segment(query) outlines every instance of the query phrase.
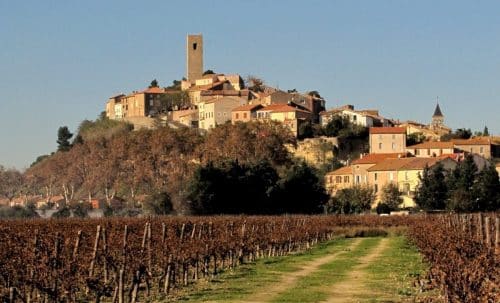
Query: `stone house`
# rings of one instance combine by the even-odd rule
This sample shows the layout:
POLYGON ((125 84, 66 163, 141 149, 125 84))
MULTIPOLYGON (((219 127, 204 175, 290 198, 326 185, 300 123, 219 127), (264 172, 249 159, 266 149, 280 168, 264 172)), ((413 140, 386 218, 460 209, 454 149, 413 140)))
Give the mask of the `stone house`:
POLYGON ((469 153, 477 154, 489 160, 492 156, 492 147, 491 140, 484 138, 473 138, 471 139, 452 139, 451 141, 456 149, 464 152, 469 153))
POLYGON ((362 126, 367 127, 382 126, 386 127, 390 126, 390 121, 387 119, 379 115, 379 110, 355 110, 353 105, 346 105, 341 107, 321 112, 320 115, 320 125, 325 126, 330 122, 334 116, 342 116, 348 118, 351 123, 362 126))
POLYGON ((331 197, 335 196, 339 190, 352 187, 353 185, 353 174, 351 166, 346 166, 333 171, 327 173, 324 178, 325 184, 325 188, 327 192, 331 197))
POLYGON ((262 108, 257 111, 257 119, 262 120, 270 120, 277 121, 282 123, 289 128, 293 135, 297 136, 300 123, 305 122, 311 120, 312 116, 311 112, 287 105, 283 104, 274 104, 262 108))
POLYGON ((208 101, 202 102, 198 104, 198 110, 199 128, 207 130, 214 128, 218 125, 226 123, 227 121, 231 121, 231 113, 233 109, 242 105, 246 104, 247 101, 245 99, 237 97, 225 97, 218 99, 213 99, 208 101))
POLYGON ((401 206, 403 208, 416 206, 414 199, 415 193, 420 183, 420 177, 422 174, 425 167, 431 168, 440 163, 441 163, 446 171, 453 169, 457 166, 457 162, 446 156, 442 157, 426 158, 409 158, 413 160, 402 166, 397 173, 398 187, 402 194, 403 202, 401 206))
POLYGON ((392 183, 396 185, 398 184, 398 171, 405 165, 409 163, 416 158, 399 158, 397 159, 387 159, 367 169, 368 173, 368 182, 374 189, 377 197, 376 200, 377 204, 381 200, 382 190, 387 184, 392 183))
POLYGON ((232 123, 234 124, 237 122, 246 122, 257 119, 257 111, 263 108, 264 107, 260 104, 246 104, 241 106, 240 106, 232 110, 231 119, 232 123))
POLYGON ((408 153, 416 157, 438 157, 438 156, 454 154, 456 151, 453 142, 427 141, 429 142, 425 142, 407 147, 406 150, 408 153))
POLYGON ((369 136, 370 154, 375 153, 406 153, 406 129, 397 127, 371 127, 369 130, 369 136))
POLYGON ((180 93, 176 90, 169 90, 157 87, 152 87, 142 91, 137 91, 127 95, 122 94, 109 98, 106 107, 106 115, 109 119, 120 120, 126 118, 156 116, 162 112, 162 106, 161 99, 163 95, 174 94, 180 93))
POLYGON ((396 159, 401 158, 406 156, 402 153, 388 153, 386 154, 371 154, 363 155, 358 159, 354 160, 351 165, 353 169, 353 183, 357 185, 368 185, 368 169, 381 162, 387 159, 396 159))

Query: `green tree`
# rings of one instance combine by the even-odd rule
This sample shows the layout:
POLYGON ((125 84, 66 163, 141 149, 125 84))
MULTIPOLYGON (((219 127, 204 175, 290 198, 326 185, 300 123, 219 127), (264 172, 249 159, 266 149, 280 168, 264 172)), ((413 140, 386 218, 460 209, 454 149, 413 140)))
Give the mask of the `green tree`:
POLYGON ((485 126, 483 132, 483 134, 481 135, 485 136, 489 136, 489 131, 487 126, 485 126))
POLYGON ((375 192, 373 188, 366 186, 360 186, 356 185, 356 186, 339 190, 335 196, 331 198, 328 204, 328 213, 345 214, 353 214, 365 212, 370 210, 371 206, 374 202, 376 198, 375 192))
POLYGON ((312 123, 308 122, 304 122, 299 125, 298 134, 298 139, 302 140, 302 139, 315 137, 314 136, 314 131, 312 123))
POLYGON ((71 144, 69 140, 73 137, 73 135, 69 130, 67 126, 63 126, 58 129, 58 141, 57 139, 58 147, 58 151, 68 151, 70 150, 72 145, 71 144))
POLYGON ((60 209, 56 212, 52 214, 52 218, 67 218, 71 216, 71 212, 69 208, 67 206, 60 209))
POLYGON ((267 162, 260 162, 256 164, 241 164, 236 161, 223 163, 216 167, 212 162, 206 165, 198 168, 188 186, 188 199, 191 204, 192 211, 197 214, 264 214, 279 213, 278 209, 272 205, 270 197, 278 179, 278 175, 272 166, 267 162))
POLYGON ((382 193, 381 198, 382 202, 388 206, 391 211, 393 210, 397 210, 402 203, 403 202, 403 198, 401 196, 402 194, 396 184, 392 183, 388 183, 387 185, 382 188, 382 193))
POLYGON ((419 144, 425 141, 426 138, 424 134, 420 132, 416 133, 413 133, 407 136, 406 143, 407 147, 408 146, 419 144))
POLYGON ((263 92, 264 90, 264 81, 261 79, 254 76, 248 76, 247 79, 247 86, 249 90, 256 92, 263 92))
POLYGON ((150 84, 149 87, 149 88, 158 87, 159 87, 159 84, 157 80, 155 79, 153 79, 150 84))
POLYGON ((215 74, 215 72, 213 71, 214 70, 208 69, 203 73, 203 77, 204 75, 215 74))
POLYGON ((442 210, 446 208, 446 202, 448 194, 448 190, 445 178, 445 171, 443 166, 439 163, 431 169, 429 167, 425 167, 421 176, 419 176, 420 183, 415 196, 415 201, 418 206, 426 210, 442 210))
POLYGON ((478 211, 498 211, 500 208, 500 184, 498 172, 497 172, 493 163, 488 164, 477 176, 477 181, 474 183, 472 192, 473 192, 475 197, 476 205, 478 211))
POLYGON ((282 212, 290 213, 313 214, 323 212, 323 208, 326 203, 328 196, 322 184, 315 173, 306 163, 302 162, 298 164, 295 164, 287 170, 283 178, 279 181, 278 186, 279 186, 275 197, 278 207, 284 210, 282 212))
POLYGON ((143 208, 147 214, 160 215, 166 215, 172 213, 173 209, 172 201, 168 193, 164 192, 155 193, 147 197, 143 204, 143 208))

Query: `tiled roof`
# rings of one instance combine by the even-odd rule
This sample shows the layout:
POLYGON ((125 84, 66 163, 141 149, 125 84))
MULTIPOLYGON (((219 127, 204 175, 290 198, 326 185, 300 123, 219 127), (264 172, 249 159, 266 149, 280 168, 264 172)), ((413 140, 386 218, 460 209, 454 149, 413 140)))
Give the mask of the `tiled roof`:
POLYGON ((416 157, 396 159, 387 159, 376 165, 368 169, 368 171, 385 171, 408 170, 423 170, 426 166, 430 167, 441 161, 442 161, 450 156, 448 155, 445 157, 421 158, 416 157))
POLYGON ((404 154, 396 153, 384 153, 380 154, 369 154, 365 155, 361 158, 352 161, 352 164, 376 164, 386 159, 390 158, 394 158, 394 159, 405 156, 404 154))
POLYGON ((406 128, 402 127, 371 127, 369 131, 370 131, 370 134, 405 134, 406 132, 406 128))
POLYGON ((395 171, 401 169, 403 166, 408 164, 416 158, 395 158, 397 159, 392 158, 388 158, 377 164, 367 169, 369 171, 395 171))
POLYGON ((235 108, 232 110, 233 112, 238 111, 250 111, 254 109, 263 106, 260 104, 246 104, 235 108))
POLYGON ((470 139, 453 139, 450 141, 456 145, 490 145, 491 143, 492 142, 488 139, 484 138, 474 138, 470 139))
POLYGON ((139 92, 137 93, 164 93, 165 91, 165 90, 159 87, 151 87, 149 88, 139 92))
POLYGON ((443 160, 442 158, 410 158, 413 160, 408 163, 402 166, 401 169, 404 170, 419 170, 423 169, 427 166, 429 167, 443 160))
POLYGON ((407 149, 447 149, 455 147, 453 142, 432 141, 427 141, 429 142, 425 142, 418 144, 410 146, 407 146, 407 149))
POLYGON ((303 110, 290 106, 286 104, 271 104, 259 110, 262 111, 283 112, 293 112, 297 111, 306 112, 310 113, 307 111, 303 110))
POLYGON ((344 166, 346 167, 342 167, 334 171, 327 173, 329 175, 345 175, 352 174, 352 167, 348 166, 344 166))

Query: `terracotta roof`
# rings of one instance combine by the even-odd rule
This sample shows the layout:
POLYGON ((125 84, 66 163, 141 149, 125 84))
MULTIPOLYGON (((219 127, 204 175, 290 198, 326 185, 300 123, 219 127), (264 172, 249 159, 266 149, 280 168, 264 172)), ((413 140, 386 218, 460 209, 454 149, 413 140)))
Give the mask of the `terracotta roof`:
POLYGON ((426 166, 430 167, 442 161, 447 158, 451 158, 449 154, 445 156, 429 158, 420 158, 416 157, 396 159, 387 159, 378 164, 373 166, 368 169, 368 171, 386 171, 409 170, 423 170, 426 166))
POLYGON ((370 134, 405 134, 406 132, 406 128, 402 127, 370 127, 370 134))
POLYGON ((427 166, 430 167, 443 160, 445 160, 441 158, 410 158, 413 160, 408 163, 402 166, 401 169, 404 170, 419 170, 423 169, 427 166))
POLYGON ((197 86, 197 85, 194 86, 189 89, 191 91, 206 90, 222 85, 222 84, 227 81, 219 81, 209 84, 205 85, 201 85, 197 86))
POLYGON ((345 175, 352 174, 352 167, 348 166, 344 166, 346 167, 342 167, 334 171, 327 173, 329 175, 345 175))
POLYGON ((283 112, 287 112, 298 111, 310 113, 307 111, 303 110, 290 106, 286 104, 271 104, 259 110, 262 111, 283 112))
POLYGON ((382 153, 380 154, 369 154, 365 155, 361 158, 352 161, 352 164, 376 164, 386 159, 391 158, 397 159, 398 157, 402 157, 406 156, 404 154, 396 153, 382 153))
POLYGON ((165 90, 159 87, 151 87, 149 88, 139 92, 137 93, 164 93, 165 91, 165 90))
POLYGON ((490 145, 491 143, 492 142, 488 139, 482 138, 474 138, 470 139, 453 139, 450 141, 456 145, 490 145))
POLYGON ((258 107, 262 107, 262 105, 260 104, 247 104, 245 105, 244 105, 237 107, 232 110, 233 112, 238 111, 250 111, 258 107))
POLYGON ((403 166, 408 164, 416 158, 399 158, 401 159, 388 158, 377 164, 367 169, 369 171, 394 171, 398 170, 403 167, 403 166))
POLYGON ((410 146, 407 146, 407 149, 447 149, 455 147, 453 142, 432 141, 427 141, 429 142, 425 142, 418 144, 410 146))

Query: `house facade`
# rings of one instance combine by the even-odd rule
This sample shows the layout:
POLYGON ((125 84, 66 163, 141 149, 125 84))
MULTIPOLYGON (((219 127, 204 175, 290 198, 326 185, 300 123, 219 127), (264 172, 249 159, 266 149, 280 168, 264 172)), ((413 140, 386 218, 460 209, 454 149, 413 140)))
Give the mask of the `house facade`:
POLYGON ((320 125, 325 126, 330 122, 334 116, 339 116, 346 117, 351 123, 362 126, 367 127, 383 126, 386 127, 390 126, 390 121, 384 117, 380 116, 378 110, 363 110, 359 111, 355 110, 353 105, 345 105, 341 107, 327 111, 320 112, 320 125))
POLYGON ((231 114, 233 109, 242 105, 246 104, 246 100, 242 98, 234 97, 225 97, 220 99, 214 99, 200 103, 198 105, 198 110, 199 128, 207 130, 214 128, 218 125, 224 124, 228 121, 231 121, 231 114))
POLYGON ((312 117, 312 113, 305 110, 299 109, 288 105, 282 104, 274 104, 262 108, 257 111, 257 119, 262 120, 270 120, 277 121, 282 123, 296 136, 297 136, 300 123, 310 121, 312 117))
POLYGON ((473 138, 471 139, 455 139, 451 140, 455 148, 463 152, 477 154, 489 160, 492 156, 492 145, 490 140, 486 138, 473 138))
POLYGON ((257 111, 263 108, 263 106, 259 104, 246 104, 233 109, 231 115, 231 120, 234 125, 237 122, 248 122, 257 118, 257 111))
POLYGON ((406 147, 407 152, 416 157, 436 157, 449 154, 454 154, 456 151, 453 142, 448 142, 431 141, 418 144, 406 147))
POLYGON ((352 187, 353 185, 353 179, 352 168, 349 166, 345 166, 334 171, 327 173, 324 178, 325 184, 325 188, 327 192, 330 196, 335 196, 339 190, 352 187))
POLYGON ((398 127, 371 127, 369 130, 369 136, 370 154, 375 153, 406 153, 406 129, 398 127))

